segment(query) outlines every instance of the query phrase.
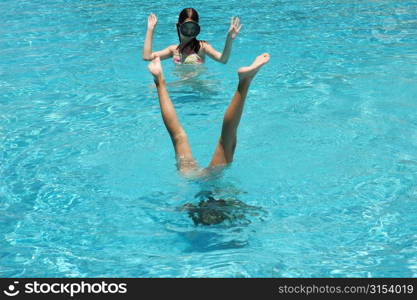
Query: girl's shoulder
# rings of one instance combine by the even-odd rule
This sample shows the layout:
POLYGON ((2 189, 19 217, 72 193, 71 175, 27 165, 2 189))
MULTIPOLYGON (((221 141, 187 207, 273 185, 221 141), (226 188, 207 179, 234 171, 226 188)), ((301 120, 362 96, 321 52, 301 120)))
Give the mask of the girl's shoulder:
POLYGON ((208 41, 203 40, 199 40, 200 46, 201 47, 203 48, 210 43, 206 42, 208 41))
POLYGON ((201 52, 201 50, 205 52, 206 52, 206 46, 209 46, 210 45, 207 41, 203 40, 199 40, 200 50, 201 52))
POLYGON ((174 44, 169 46, 168 47, 173 54, 176 50, 177 50, 179 45, 178 44, 174 44))

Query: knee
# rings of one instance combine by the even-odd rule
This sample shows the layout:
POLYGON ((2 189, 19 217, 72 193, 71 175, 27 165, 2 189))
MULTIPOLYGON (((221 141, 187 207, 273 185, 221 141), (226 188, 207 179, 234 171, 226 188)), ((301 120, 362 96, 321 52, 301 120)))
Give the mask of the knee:
POLYGON ((186 133, 183 131, 182 131, 178 133, 174 135, 173 134, 173 139, 176 144, 177 144, 181 143, 186 142, 188 141, 188 137, 186 133))

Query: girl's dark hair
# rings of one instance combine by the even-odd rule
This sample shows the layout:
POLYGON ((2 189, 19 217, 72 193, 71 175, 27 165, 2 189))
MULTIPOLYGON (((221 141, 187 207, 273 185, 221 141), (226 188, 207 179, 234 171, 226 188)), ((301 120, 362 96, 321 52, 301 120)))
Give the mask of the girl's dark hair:
MULTIPOLYGON (((199 20, 199 16, 197 11, 193 8, 184 8, 180 13, 178 19, 177 28, 177 32, 180 43, 177 49, 181 52, 185 49, 183 48, 190 46, 192 50, 196 53, 198 53, 200 48, 200 42, 200 41, 195 38, 191 39, 188 43, 182 46, 179 46, 181 45, 181 41, 179 27, 185 20, 189 18, 198 24, 199 20)), ((201 42, 205 42, 206 41, 201 41, 201 42)))

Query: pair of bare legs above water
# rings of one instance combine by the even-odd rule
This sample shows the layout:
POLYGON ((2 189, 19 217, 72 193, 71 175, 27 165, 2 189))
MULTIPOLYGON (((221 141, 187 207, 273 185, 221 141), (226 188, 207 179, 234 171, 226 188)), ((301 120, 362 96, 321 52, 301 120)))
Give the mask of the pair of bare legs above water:
POLYGON ((184 175, 194 174, 201 171, 206 173, 216 167, 220 167, 225 166, 232 162, 237 142, 237 130, 242 114, 245 102, 251 82, 261 67, 269 61, 269 54, 265 53, 255 58, 251 65, 245 67, 241 67, 238 71, 239 82, 236 90, 224 115, 222 127, 219 139, 210 163, 206 169, 201 170, 193 157, 186 133, 178 119, 174 106, 169 96, 166 86, 161 63, 159 57, 155 57, 147 67, 153 76, 157 89, 162 117, 173 144, 177 160, 177 167, 180 173, 184 175))

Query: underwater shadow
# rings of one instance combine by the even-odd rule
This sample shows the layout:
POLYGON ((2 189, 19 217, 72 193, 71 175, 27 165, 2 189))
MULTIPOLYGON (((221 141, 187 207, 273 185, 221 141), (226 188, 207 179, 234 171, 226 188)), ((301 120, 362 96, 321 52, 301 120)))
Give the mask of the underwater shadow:
POLYGON ((253 231, 250 226, 254 222, 264 221, 267 216, 267 211, 260 207, 246 204, 242 201, 231 197, 220 199, 216 199, 216 195, 211 191, 201 191, 194 197, 199 200, 197 204, 187 203, 178 209, 187 213, 187 216, 194 222, 195 230, 179 233, 190 245, 183 251, 188 252, 206 252, 216 250, 233 249, 246 247, 249 243, 249 236, 253 231))

